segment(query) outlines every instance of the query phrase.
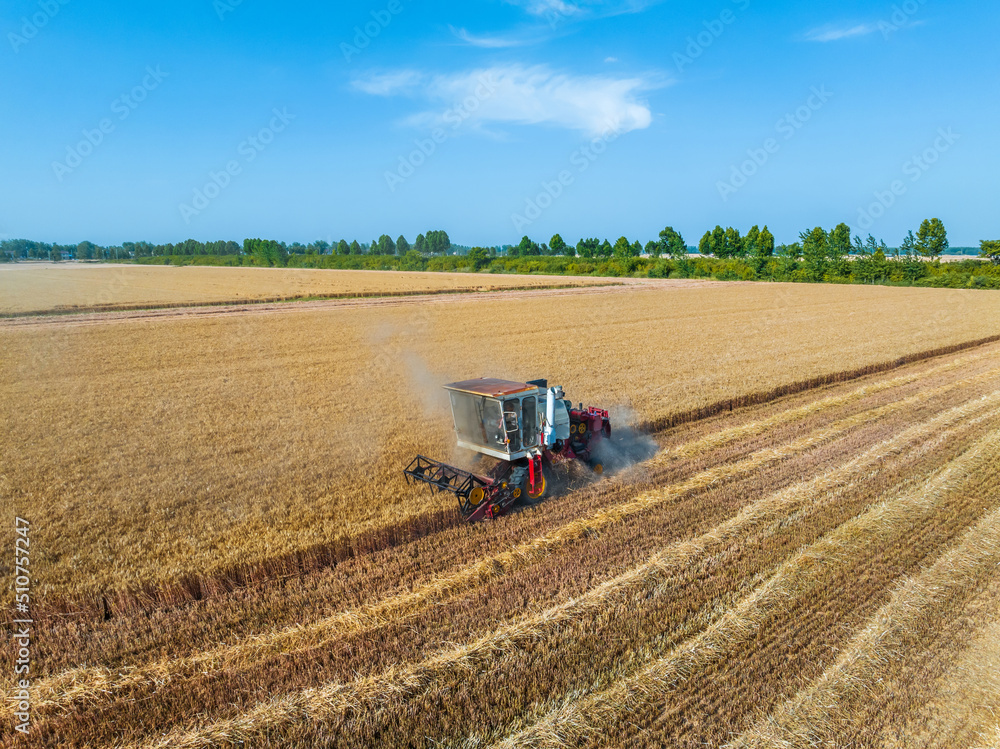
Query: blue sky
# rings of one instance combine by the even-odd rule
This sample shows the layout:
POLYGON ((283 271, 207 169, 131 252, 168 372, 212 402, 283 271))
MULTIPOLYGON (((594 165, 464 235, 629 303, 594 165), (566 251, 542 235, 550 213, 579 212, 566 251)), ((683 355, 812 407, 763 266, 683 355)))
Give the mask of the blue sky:
POLYGON ((545 242, 557 231, 571 243, 584 236, 648 240, 669 223, 694 245, 707 227, 769 225, 779 242, 792 242, 803 229, 843 222, 894 245, 924 218, 941 217, 955 246, 1000 237, 996 204, 1000 156, 998 94, 1000 6, 973 1, 827 2, 584 0, 383 0, 289 5, 268 0, 197 0, 168 4, 71 0, 1 1, 0 236, 63 242, 176 241, 265 237, 291 241, 370 239, 442 228, 461 244, 514 244, 524 234, 545 242))

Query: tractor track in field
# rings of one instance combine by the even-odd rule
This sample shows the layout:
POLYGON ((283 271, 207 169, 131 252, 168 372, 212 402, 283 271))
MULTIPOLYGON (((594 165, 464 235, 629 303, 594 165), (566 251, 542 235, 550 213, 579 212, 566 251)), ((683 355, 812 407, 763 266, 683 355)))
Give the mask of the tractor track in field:
POLYGON ((229 318, 250 315, 301 312, 322 312, 336 310, 356 310, 423 305, 437 305, 468 302, 505 301, 562 296, 622 294, 644 289, 688 289, 743 282, 724 282, 709 280, 629 279, 616 279, 603 284, 570 285, 553 287, 497 289, 487 291, 461 290, 379 296, 375 295, 307 300, 217 303, 196 303, 134 309, 111 309, 104 311, 63 311, 26 314, 10 317, 0 317, 0 329, 15 329, 64 326, 75 327, 134 321, 155 321, 229 318))
MULTIPOLYGON (((476 529, 457 528, 378 553, 388 557, 413 555, 452 538, 463 543, 474 561, 463 568, 448 562, 401 583, 395 596, 376 593, 358 608, 212 648, 203 634, 165 660, 144 662, 140 650, 117 667, 67 670, 38 679, 39 741, 48 744, 99 745, 131 742, 144 746, 174 724, 159 745, 200 746, 260 736, 258 729, 304 745, 333 741, 406 745, 406 731, 431 731, 450 742, 463 733, 431 719, 412 718, 439 699, 455 676, 513 657, 507 667, 526 684, 556 680, 519 709, 544 718, 546 702, 588 688, 586 620, 606 628, 603 610, 632 586, 646 589, 640 561, 647 553, 653 591, 663 588, 665 561, 683 583, 664 600, 661 593, 648 600, 669 603, 674 617, 699 584, 700 564, 729 570, 715 594, 691 595, 690 625, 678 625, 676 644, 699 636, 736 604, 742 583, 766 575, 796 550, 794 530, 805 526, 814 542, 870 509, 864 486, 881 486, 880 492, 930 479, 937 457, 959 458, 971 438, 997 422, 1000 379, 991 348, 914 367, 921 376, 906 373, 861 385, 840 385, 819 397, 806 394, 738 416, 723 416, 660 437, 666 449, 646 464, 496 525, 496 538, 476 529), (807 499, 824 486, 808 484, 842 469, 847 500, 834 492, 826 504, 807 499), (558 679, 545 676, 576 648, 578 664, 558 679), (533 664, 531 653, 553 636, 551 657, 533 664), (776 558, 767 534, 790 535, 776 558), (462 642, 449 657, 439 642, 462 642), (395 705, 412 705, 401 723, 395 705), (522 623, 518 608, 535 624, 522 623), (700 521, 691 517, 704 504, 700 521)), ((75 633, 79 662, 101 663, 101 647, 114 648, 115 637, 128 638, 128 616, 75 633)), ((614 656, 636 659, 664 652, 671 642, 655 638, 655 605, 644 631, 594 662, 614 673, 614 656)), ((959 533, 986 505, 958 506, 939 530, 927 524, 921 542, 929 555, 959 533)), ((511 706, 498 694, 491 741, 504 736, 511 706)), ((454 702, 452 721, 471 727, 479 702, 454 702)), ((880 562, 889 582, 924 557, 912 556, 900 567, 889 556, 880 562)), ((154 616, 190 629, 192 612, 181 606, 154 616)), ((827 620, 807 610, 795 626, 806 633, 827 620)), ((689 734, 654 720, 656 735, 688 740, 689 734)), ((336 574, 356 588, 365 584, 346 565, 336 574)), ((694 687, 681 718, 704 702, 694 687)), ((827 595, 832 604, 843 600, 845 579, 827 595)), ((227 605, 223 600, 194 608, 206 614, 227 605)), ((470 694, 490 695, 487 683, 474 682, 470 694)), ((790 696, 772 688, 775 701, 790 696)), ((233 597, 253 599, 254 590, 233 597)))

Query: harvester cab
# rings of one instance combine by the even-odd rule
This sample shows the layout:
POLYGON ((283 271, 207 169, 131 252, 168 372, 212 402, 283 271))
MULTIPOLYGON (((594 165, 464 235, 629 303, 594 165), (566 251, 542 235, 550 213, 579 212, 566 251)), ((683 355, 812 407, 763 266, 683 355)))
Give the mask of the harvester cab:
POLYGON ((407 481, 427 483, 433 491, 449 491, 456 495, 462 515, 471 521, 497 517, 506 513, 517 503, 534 504, 551 492, 552 483, 573 462, 585 463, 598 475, 604 470, 600 455, 600 442, 610 436, 610 422, 607 410, 591 407, 574 409, 560 387, 549 387, 546 380, 519 382, 488 378, 481 378, 444 385, 449 394, 458 446, 495 459, 497 463, 483 476, 419 455, 404 470, 407 481))

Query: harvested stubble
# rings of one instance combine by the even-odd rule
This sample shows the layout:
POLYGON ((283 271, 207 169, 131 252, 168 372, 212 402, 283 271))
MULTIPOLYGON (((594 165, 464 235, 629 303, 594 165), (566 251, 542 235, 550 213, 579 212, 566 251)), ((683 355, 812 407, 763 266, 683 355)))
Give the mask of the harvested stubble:
MULTIPOLYGON (((989 435, 927 483, 903 497, 888 499, 837 529, 780 566, 779 571, 705 631, 605 691, 575 701, 549 715, 531 727, 502 742, 498 746, 545 746, 562 747, 578 744, 581 737, 597 737, 619 725, 626 716, 655 701, 713 663, 742 650, 767 620, 791 611, 794 603, 810 593, 829 568, 848 562, 872 536, 931 514, 952 494, 1000 458, 1000 434, 989 435)), ((889 611, 889 617, 909 607, 935 603, 934 590, 952 574, 957 578, 954 585, 967 593, 968 585, 1000 560, 1000 511, 993 511, 967 536, 968 545, 943 557, 941 568, 933 567, 924 583, 912 584, 889 611), (958 559, 968 566, 955 566, 958 559)), ((867 642, 892 635, 881 614, 858 639, 867 642)), ((819 695, 813 703, 815 713, 795 726, 810 728, 808 718, 819 717, 830 695, 819 695)), ((873 663, 883 654, 871 653, 873 663)), ((797 736, 787 746, 803 745, 795 741, 797 736)), ((840 682, 849 688, 849 677, 840 682)))
MULTIPOLYGON (((757 726, 727 746, 732 747, 789 747, 840 744, 837 734, 848 728, 863 709, 863 703, 876 699, 885 688, 885 677, 891 663, 904 657, 906 650, 926 638, 931 628, 939 625, 986 582, 998 580, 1000 564, 1000 513, 1000 509, 991 512, 965 534, 958 545, 947 551, 926 571, 905 581, 894 593, 892 598, 851 641, 836 661, 813 684, 777 709, 757 726)), ((997 673, 983 675, 1000 688, 997 673)), ((1000 695, 993 694, 992 699, 997 702, 1000 695)))
POLYGON ((902 662, 893 663, 895 674, 885 673, 881 699, 873 700, 866 710, 858 710, 852 728, 863 730, 872 710, 879 710, 884 726, 882 745, 884 749, 924 749, 940 745, 946 737, 955 746, 988 747, 993 739, 1000 707, 1000 577, 995 576, 991 585, 969 606, 964 609, 958 622, 950 627, 936 627, 936 636, 910 648, 902 662))

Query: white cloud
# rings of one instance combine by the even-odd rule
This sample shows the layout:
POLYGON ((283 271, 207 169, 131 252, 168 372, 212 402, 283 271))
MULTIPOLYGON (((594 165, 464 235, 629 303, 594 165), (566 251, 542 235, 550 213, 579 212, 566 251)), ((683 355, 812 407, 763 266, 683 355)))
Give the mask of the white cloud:
POLYGON ((662 2, 662 0, 575 0, 571 3, 564 0, 505 0, 509 3, 522 7, 530 14, 552 20, 557 17, 566 18, 577 16, 587 16, 595 18, 599 18, 626 13, 635 13, 643 11, 648 6, 662 2))
POLYGON ((827 42, 871 34, 878 30, 877 24, 858 24, 858 25, 847 27, 825 27, 811 30, 805 34, 808 41, 823 42, 827 42))
POLYGON ((561 0, 523 0, 516 3, 525 6, 527 11, 534 15, 543 15, 556 14, 566 16, 571 15, 580 11, 579 7, 572 3, 568 3, 561 0))
POLYGON ((418 71, 410 70, 402 70, 389 73, 373 74, 352 81, 352 87, 369 94, 384 96, 413 92, 424 79, 424 75, 418 71))
POLYGON ((381 95, 412 92, 411 81, 420 80, 419 94, 429 100, 441 104, 443 109, 422 111, 408 118, 407 123, 422 126, 484 126, 494 123, 529 125, 540 124, 582 131, 591 135, 598 135, 612 128, 624 132, 648 127, 652 120, 650 109, 640 97, 642 92, 671 82, 648 77, 615 78, 608 76, 582 76, 554 72, 544 66, 507 65, 454 74, 415 78, 413 70, 399 76, 385 75, 355 84, 360 90, 381 95))
POLYGON ((449 26, 453 34, 458 38, 472 46, 491 49, 506 48, 523 45, 528 42, 524 40, 494 36, 475 36, 471 34, 464 28, 457 28, 449 26))
POLYGON ((618 62, 618 58, 617 57, 609 56, 604 59, 605 64, 606 63, 614 63, 618 62))

